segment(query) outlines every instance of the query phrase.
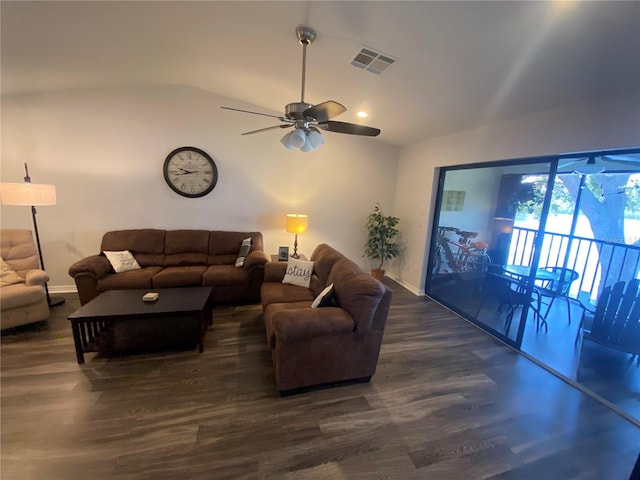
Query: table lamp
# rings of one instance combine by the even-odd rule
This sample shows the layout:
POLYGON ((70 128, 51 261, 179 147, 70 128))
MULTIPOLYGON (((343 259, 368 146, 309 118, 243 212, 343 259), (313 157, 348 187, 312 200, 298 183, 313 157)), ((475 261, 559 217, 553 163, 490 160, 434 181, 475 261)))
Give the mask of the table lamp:
POLYGON ((308 216, 301 214, 287 214, 286 219, 286 232, 295 234, 294 247, 294 253, 290 256, 296 259, 300 258, 297 252, 297 234, 306 232, 307 226, 308 216))
MULTIPOLYGON (((1 202, 3 205, 26 206, 31 206, 32 218, 41 269, 45 271, 36 218, 36 206, 50 206, 56 204, 56 190, 54 185, 42 184, 33 184, 29 175, 27 163, 24 163, 25 171, 24 183, 4 183, 0 184, 0 192, 1 202)), ((61 297, 50 297, 47 284, 44 284, 48 305, 52 307, 64 304, 65 299, 61 297)))

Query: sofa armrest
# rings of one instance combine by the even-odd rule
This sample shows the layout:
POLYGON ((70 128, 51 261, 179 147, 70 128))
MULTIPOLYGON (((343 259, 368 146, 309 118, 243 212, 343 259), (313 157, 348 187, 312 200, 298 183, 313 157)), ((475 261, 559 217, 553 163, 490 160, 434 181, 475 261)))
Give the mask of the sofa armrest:
POLYGON ((287 262, 269 262, 265 264, 264 277, 264 282, 277 282, 281 283, 284 278, 286 271, 287 266, 287 262))
POLYGON ((43 285, 49 281, 50 279, 49 275, 44 271, 40 269, 33 269, 26 272, 25 281, 26 285, 29 286, 39 285, 43 285))
POLYGON ((88 274, 92 275, 97 279, 101 278, 111 271, 111 265, 106 257, 101 255, 93 255, 75 262, 69 269, 69 275, 74 278, 78 275, 83 274, 88 274))
POLYGON ((286 310, 275 313, 273 319, 274 334, 276 338, 276 342, 291 343, 306 339, 314 338, 326 335, 339 334, 348 334, 354 331, 355 323, 352 317, 344 310, 338 307, 327 307, 323 308, 305 308, 286 310))
POLYGON ((246 269, 250 269, 256 266, 263 265, 268 262, 268 258, 265 252, 261 250, 253 250, 245 257, 244 268, 246 269))

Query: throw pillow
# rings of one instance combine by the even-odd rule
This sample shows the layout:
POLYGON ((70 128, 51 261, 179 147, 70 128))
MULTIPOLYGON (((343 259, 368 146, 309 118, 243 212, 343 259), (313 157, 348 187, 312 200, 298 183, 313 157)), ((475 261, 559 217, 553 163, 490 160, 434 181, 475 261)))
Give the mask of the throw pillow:
POLYGON ((311 306, 313 308, 320 308, 325 307, 336 306, 337 304, 335 300, 335 293, 334 284, 332 283, 323 290, 316 298, 313 302, 311 306))
POLYGON ((0 286, 6 286, 24 282, 25 280, 6 263, 5 260, 0 257, 0 286))
POLYGON ((304 261, 297 259, 290 258, 287 263, 286 272, 284 277, 281 283, 291 284, 303 287, 309 287, 313 271, 314 261, 304 261))
POLYGON ((103 251, 104 255, 106 256, 115 272, 118 273, 124 272, 141 268, 131 252, 128 250, 123 251, 103 251))
POLYGON ((249 253, 251 246, 252 241, 250 237, 243 240, 241 244, 240 250, 235 265, 237 267, 243 267, 246 257, 249 253))

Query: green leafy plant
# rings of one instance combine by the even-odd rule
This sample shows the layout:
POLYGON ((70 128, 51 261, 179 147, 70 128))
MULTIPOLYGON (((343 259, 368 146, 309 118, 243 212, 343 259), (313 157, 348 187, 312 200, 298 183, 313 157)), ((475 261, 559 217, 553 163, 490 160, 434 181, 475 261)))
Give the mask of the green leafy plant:
POLYGON ((373 212, 368 217, 366 225, 368 236, 364 252, 365 256, 374 260, 381 260, 378 269, 381 269, 385 260, 389 260, 398 256, 400 251, 400 245, 398 240, 399 230, 396 228, 399 222, 399 218, 392 216, 385 216, 377 203, 373 212))

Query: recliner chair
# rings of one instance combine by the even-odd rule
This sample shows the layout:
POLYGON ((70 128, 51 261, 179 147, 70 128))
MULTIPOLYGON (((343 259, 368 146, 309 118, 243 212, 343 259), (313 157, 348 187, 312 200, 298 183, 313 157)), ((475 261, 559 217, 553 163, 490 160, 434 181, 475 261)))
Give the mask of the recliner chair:
POLYGON ((49 279, 48 274, 39 267, 38 255, 31 230, 25 229, 1 229, 0 234, 0 254, 2 258, 2 281, 0 285, 0 299, 1 319, 0 326, 2 330, 9 328, 49 319, 49 309, 44 286, 49 279))

